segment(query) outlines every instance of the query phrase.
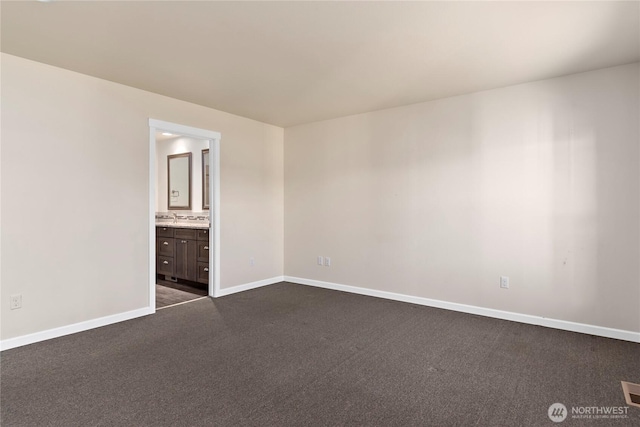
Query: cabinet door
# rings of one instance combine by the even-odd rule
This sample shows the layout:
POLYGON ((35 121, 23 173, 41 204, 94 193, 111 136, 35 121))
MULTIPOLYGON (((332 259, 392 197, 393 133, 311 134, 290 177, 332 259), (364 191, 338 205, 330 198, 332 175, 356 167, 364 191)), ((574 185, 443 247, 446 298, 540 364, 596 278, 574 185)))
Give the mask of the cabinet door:
POLYGON ((175 277, 193 281, 197 281, 197 244, 195 240, 175 239, 175 263, 176 275, 175 277))

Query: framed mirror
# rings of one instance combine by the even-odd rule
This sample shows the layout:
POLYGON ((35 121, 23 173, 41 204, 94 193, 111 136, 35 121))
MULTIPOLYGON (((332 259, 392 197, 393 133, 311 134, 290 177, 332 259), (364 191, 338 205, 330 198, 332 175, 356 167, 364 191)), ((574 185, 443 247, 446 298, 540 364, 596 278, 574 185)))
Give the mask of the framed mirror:
POLYGON ((202 210, 208 210, 210 205, 209 196, 209 149, 203 149, 202 152, 202 210))
POLYGON ((190 152, 180 154, 168 155, 168 167, 167 171, 168 181, 168 210, 191 210, 191 164, 192 156, 190 152))

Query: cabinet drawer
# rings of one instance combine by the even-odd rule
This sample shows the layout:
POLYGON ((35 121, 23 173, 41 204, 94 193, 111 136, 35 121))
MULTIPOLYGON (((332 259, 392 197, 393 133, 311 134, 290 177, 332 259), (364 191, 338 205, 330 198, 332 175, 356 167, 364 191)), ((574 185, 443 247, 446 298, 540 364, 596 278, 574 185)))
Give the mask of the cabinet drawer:
POLYGON ((198 267, 197 282, 201 283, 208 284, 209 272, 209 267, 208 269, 209 264, 204 262, 198 262, 198 267))
POLYGON ((156 248, 157 255, 169 257, 173 257, 175 248, 175 240, 172 238, 157 237, 156 240, 157 243, 156 248))
POLYGON ((175 268, 174 259, 170 257, 158 256, 157 259, 157 264, 156 268, 157 274, 160 274, 170 276, 175 276, 175 268))
POLYGON ((198 248, 197 249, 197 261, 200 262, 208 262, 209 260, 209 242, 199 241, 197 243, 198 248))
POLYGON ((170 238, 174 237, 174 229, 170 227, 156 227, 156 236, 166 237, 170 237, 170 238))
POLYGON ((174 238, 179 239, 196 240, 197 234, 197 230, 195 229, 177 228, 175 229, 174 230, 174 238))
POLYGON ((198 230, 197 231, 197 240, 202 241, 209 241, 209 230, 207 229, 200 229, 198 230))

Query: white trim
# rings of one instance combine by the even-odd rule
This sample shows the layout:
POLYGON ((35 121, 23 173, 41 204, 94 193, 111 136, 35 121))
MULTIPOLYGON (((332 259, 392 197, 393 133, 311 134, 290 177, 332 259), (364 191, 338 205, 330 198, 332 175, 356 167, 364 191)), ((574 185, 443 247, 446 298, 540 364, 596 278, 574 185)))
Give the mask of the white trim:
POLYGON ((209 182, 210 202, 209 215, 211 244, 214 250, 209 251, 209 268, 209 283, 214 285, 209 287, 209 296, 216 297, 220 294, 220 264, 221 257, 220 208, 221 204, 220 191, 220 137, 210 140, 209 159, 210 167, 209 182))
POLYGON ((140 317, 154 313, 156 311, 148 307, 144 308, 81 322, 26 335, 7 339, 0 341, 0 350, 2 351, 34 343, 76 333, 140 317))
POLYGON ((227 288, 220 289, 217 296, 220 297, 257 288, 282 282, 284 281, 284 276, 276 276, 276 277, 248 283, 227 288))
POLYGON ((148 300, 148 306, 154 313, 156 309, 156 292, 155 288, 156 280, 156 232, 155 228, 156 194, 156 151, 156 127, 150 127, 149 136, 150 143, 149 146, 149 221, 148 228, 149 236, 148 249, 149 253, 148 268, 149 279, 148 300))
POLYGON ((426 298, 370 289, 290 276, 284 276, 284 281, 299 284, 370 296, 416 304, 483 316, 541 326, 576 332, 640 343, 640 332, 629 331, 548 318, 474 306, 426 298))
POLYGON ((162 310, 164 309, 173 307, 189 303, 201 300, 207 298, 209 298, 209 296, 203 296, 198 298, 197 298, 186 301, 181 302, 165 306, 157 308, 156 311, 162 310))
POLYGON ((149 126, 156 129, 191 137, 203 139, 221 139, 221 134, 218 132, 202 129, 187 126, 169 122, 149 118, 149 126))

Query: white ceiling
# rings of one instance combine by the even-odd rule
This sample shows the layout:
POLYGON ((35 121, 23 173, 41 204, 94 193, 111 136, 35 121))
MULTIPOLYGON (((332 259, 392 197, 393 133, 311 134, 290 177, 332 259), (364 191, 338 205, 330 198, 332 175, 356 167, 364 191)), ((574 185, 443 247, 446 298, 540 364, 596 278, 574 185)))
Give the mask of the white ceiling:
POLYGON ((1 1, 1 51, 284 127, 303 123, 418 102, 632 62, 640 60, 639 2, 628 2, 186 2, 13 2, 1 1))

